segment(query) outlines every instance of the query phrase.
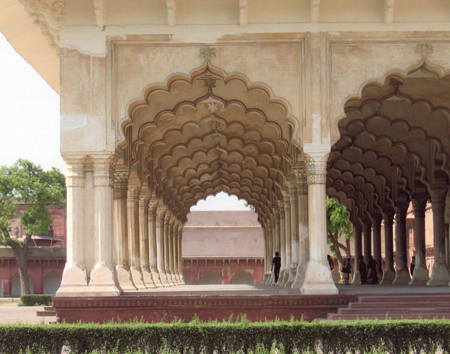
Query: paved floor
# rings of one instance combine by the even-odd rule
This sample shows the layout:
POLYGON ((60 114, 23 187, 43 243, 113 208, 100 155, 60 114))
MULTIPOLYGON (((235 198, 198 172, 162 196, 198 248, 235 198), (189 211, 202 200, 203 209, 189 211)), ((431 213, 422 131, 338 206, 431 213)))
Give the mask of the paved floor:
MULTIPOLYGON (((254 286, 248 285, 186 285, 161 289, 157 289, 141 291, 126 292, 125 295, 143 296, 186 295, 226 295, 230 296, 237 295, 298 295, 300 292, 296 289, 278 288, 280 287, 256 285, 254 286)), ((435 286, 431 287, 427 286, 393 285, 349 285, 349 286, 338 284, 337 286, 340 294, 355 294, 359 295, 366 294, 375 294, 379 295, 386 294, 429 294, 429 295, 446 293, 450 294, 450 286, 435 286)), ((45 317, 45 319, 36 316, 36 311, 43 310, 43 307, 17 307, 18 299, 0 299, 0 324, 13 323, 19 322, 32 324, 56 322, 56 317, 45 317)))

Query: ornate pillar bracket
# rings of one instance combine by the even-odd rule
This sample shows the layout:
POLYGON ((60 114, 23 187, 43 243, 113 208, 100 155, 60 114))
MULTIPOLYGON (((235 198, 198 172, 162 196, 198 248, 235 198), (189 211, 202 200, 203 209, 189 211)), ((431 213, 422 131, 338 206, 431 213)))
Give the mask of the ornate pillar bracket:
POLYGON ((449 285, 450 277, 446 263, 445 240, 445 202, 448 189, 448 185, 438 185, 434 186, 431 186, 430 194, 431 198, 433 215, 433 230, 434 234, 433 238, 434 244, 434 263, 430 279, 427 283, 427 285, 449 285))
POLYGON ((328 153, 317 151, 308 161, 307 167, 308 167, 307 181, 308 185, 308 211, 315 211, 313 212, 308 212, 309 238, 309 247, 310 253, 309 260, 306 266, 305 277, 303 284, 300 290, 302 294, 337 294, 338 290, 335 285, 332 276, 327 260, 327 238, 326 215, 326 168, 328 153))
POLYGON ((248 0, 239 0, 240 16, 240 26, 247 26, 248 24, 248 0))
POLYGON ((385 24, 390 24, 393 22, 394 12, 394 6, 395 0, 385 0, 384 3, 384 20, 385 24))
POLYGON ((429 198, 428 194, 421 194, 417 195, 412 195, 412 202, 414 210, 414 214, 415 218, 414 222, 415 240, 415 252, 414 256, 415 260, 414 265, 414 271, 412 275, 412 278, 409 284, 426 284, 429 280, 428 271, 426 267, 425 256, 425 211, 427 203, 429 198))
POLYGON ((167 15, 168 21, 169 26, 176 26, 176 4, 175 0, 166 0, 167 11, 167 15))

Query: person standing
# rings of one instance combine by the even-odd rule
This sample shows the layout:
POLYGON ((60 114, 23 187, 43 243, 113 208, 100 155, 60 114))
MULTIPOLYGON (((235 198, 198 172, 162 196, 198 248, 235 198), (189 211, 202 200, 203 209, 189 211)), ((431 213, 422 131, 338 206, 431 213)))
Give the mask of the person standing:
POLYGON ((334 268, 334 262, 331 256, 329 255, 327 255, 327 258, 331 272, 334 268))
POLYGON ((349 279, 350 281, 351 267, 350 258, 347 258, 344 263, 341 271, 343 274, 344 283, 345 285, 349 285, 350 284, 349 279))
POLYGON ((361 282, 361 284, 366 284, 367 282, 367 269, 366 265, 364 261, 364 257, 362 255, 359 260, 359 267, 361 282))
POLYGON ((281 258, 279 252, 275 252, 275 256, 272 261, 272 266, 275 278, 275 283, 277 283, 280 271, 281 265, 281 258))

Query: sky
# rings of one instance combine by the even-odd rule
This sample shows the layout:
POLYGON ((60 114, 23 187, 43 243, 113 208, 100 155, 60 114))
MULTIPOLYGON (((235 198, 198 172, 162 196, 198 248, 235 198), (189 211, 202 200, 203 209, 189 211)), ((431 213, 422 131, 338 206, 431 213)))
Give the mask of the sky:
MULTIPOLYGON (((64 162, 60 154, 60 113, 59 96, 41 77, 12 47, 0 32, 0 141, 3 147, 0 151, 0 165, 11 165, 20 158, 29 160, 47 170, 53 167, 59 168, 64 174, 65 170, 64 162)), ((199 210, 250 210, 245 206, 246 200, 240 200, 235 196, 230 196, 222 192, 215 196, 211 196, 192 207, 190 211, 199 210)))

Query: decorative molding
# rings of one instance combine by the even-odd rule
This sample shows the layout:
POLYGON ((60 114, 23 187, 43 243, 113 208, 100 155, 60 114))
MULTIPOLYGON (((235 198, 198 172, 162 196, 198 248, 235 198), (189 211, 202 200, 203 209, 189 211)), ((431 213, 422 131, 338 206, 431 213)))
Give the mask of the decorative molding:
POLYGON ((95 187, 105 187, 105 186, 109 187, 110 185, 110 177, 108 176, 95 176, 94 174, 93 181, 95 183, 93 183, 95 187))
POLYGON ((247 26, 248 24, 248 0, 241 0, 239 1, 240 13, 240 26, 247 26))
POLYGON ((84 187, 85 183, 85 177, 83 176, 67 176, 65 179, 66 183, 66 187, 84 187))
POLYGON ((390 24, 393 22, 394 10, 394 6, 395 0, 385 0, 384 3, 384 21, 386 24, 390 24))
POLYGON ((430 42, 426 41, 416 45, 416 50, 415 48, 416 53, 420 54, 425 59, 431 54, 433 53, 433 46, 430 42))
POLYGON ((40 28, 42 35, 48 40, 50 47, 59 52, 59 34, 66 24, 66 4, 65 0, 61 1, 56 1, 49 4, 41 0, 19 0, 23 5, 33 23, 40 28))
POLYGON ((103 28, 105 25, 105 16, 106 0, 93 0, 95 14, 97 26, 103 28))
POLYGON ((167 12, 168 24, 171 26, 176 26, 176 5, 175 0, 166 0, 167 12))
POLYGON ((307 179, 307 183, 310 184, 326 184, 326 174, 308 174, 307 179))
POLYGON ((213 48, 209 46, 204 46, 206 47, 200 48, 200 50, 199 57, 204 58, 205 63, 210 63, 211 59, 216 57, 215 48, 213 48))

